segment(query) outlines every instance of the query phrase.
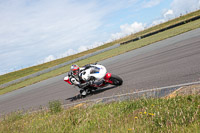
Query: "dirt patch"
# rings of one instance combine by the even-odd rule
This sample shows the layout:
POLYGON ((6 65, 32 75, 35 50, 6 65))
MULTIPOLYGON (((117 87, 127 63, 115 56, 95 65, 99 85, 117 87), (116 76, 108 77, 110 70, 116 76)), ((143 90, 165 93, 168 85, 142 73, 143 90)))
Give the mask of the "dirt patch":
POLYGON ((200 84, 196 84, 196 85, 185 86, 181 87, 172 93, 165 97, 167 98, 171 98, 176 96, 187 95, 200 95, 200 84))

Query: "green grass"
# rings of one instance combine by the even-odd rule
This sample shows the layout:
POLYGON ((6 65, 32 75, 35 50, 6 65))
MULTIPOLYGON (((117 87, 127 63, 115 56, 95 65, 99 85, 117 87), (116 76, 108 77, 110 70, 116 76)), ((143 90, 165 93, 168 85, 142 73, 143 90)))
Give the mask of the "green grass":
POLYGON ((47 111, 43 111, 35 113, 22 115, 19 113, 13 114, 10 116, 6 116, 0 123, 0 132, 22 132, 26 133, 31 132, 44 132, 53 133, 57 132, 60 133, 64 132, 71 133, 79 133, 102 132, 100 133, 109 132, 121 133, 132 132, 146 132, 150 133, 155 132, 188 132, 186 133, 199 132, 200 130, 200 95, 191 95, 187 96, 177 96, 173 98, 167 99, 163 98, 159 99, 141 99, 133 101, 133 100, 121 102, 115 102, 107 104, 87 105, 80 106, 75 108, 75 107, 53 114, 47 111))
MULTIPOLYGON (((81 66, 82 66, 89 63, 92 63, 109 58, 135 49, 148 45, 161 40, 189 31, 198 28, 200 28, 200 20, 196 20, 196 21, 191 22, 169 30, 162 32, 146 38, 124 45, 122 45, 119 47, 114 49, 97 55, 75 63, 81 66)), ((0 89, 0 95, 23 87, 26 86, 30 85, 49 78, 52 77, 68 72, 71 65, 69 65, 64 67, 63 67, 45 74, 43 74, 37 77, 29 79, 20 83, 3 88, 0 89)))
POLYGON ((49 109, 51 113, 57 113, 62 111, 61 102, 58 100, 54 101, 50 101, 49 104, 49 109))
POLYGON ((169 21, 165 23, 152 27, 143 31, 139 32, 135 34, 130 35, 121 39, 113 41, 113 42, 108 43, 104 45, 87 51, 74 55, 66 57, 56 60, 50 62, 35 66, 27 68, 13 72, 4 75, 0 75, 0 84, 3 84, 16 79, 29 75, 34 73, 51 67, 68 61, 74 59, 88 54, 104 48, 111 46, 115 44, 120 43, 127 41, 136 37, 142 36, 143 35, 160 29, 172 25, 181 21, 187 20, 191 18, 200 14, 200 10, 193 12, 183 16, 177 18, 169 21))

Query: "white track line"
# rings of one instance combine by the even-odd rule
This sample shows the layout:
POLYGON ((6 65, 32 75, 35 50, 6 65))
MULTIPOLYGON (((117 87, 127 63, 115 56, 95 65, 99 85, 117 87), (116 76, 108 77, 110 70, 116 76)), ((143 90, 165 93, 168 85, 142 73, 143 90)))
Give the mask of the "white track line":
POLYGON ((88 102, 92 102, 101 100, 106 99, 118 97, 129 95, 133 95, 134 94, 147 92, 160 90, 170 88, 178 87, 192 85, 196 84, 200 84, 200 81, 196 81, 198 82, 183 83, 185 84, 172 85, 164 87, 163 87, 152 89, 145 90, 136 92, 122 94, 113 96, 99 98, 95 99, 87 100, 79 102, 76 102, 71 104, 67 104, 63 105, 63 107, 75 105, 88 102))

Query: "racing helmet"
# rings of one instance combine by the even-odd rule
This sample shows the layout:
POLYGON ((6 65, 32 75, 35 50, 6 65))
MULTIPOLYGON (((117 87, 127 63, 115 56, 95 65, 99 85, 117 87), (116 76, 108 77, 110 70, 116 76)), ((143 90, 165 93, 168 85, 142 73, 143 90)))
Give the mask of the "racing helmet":
POLYGON ((79 73, 79 66, 75 64, 71 66, 71 70, 73 73, 73 75, 78 75, 79 73))

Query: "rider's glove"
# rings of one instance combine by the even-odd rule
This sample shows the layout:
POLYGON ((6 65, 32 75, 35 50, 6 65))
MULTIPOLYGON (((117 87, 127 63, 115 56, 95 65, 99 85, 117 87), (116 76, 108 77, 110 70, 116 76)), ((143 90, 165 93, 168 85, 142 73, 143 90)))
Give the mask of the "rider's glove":
POLYGON ((90 85, 94 84, 94 82, 95 81, 91 80, 89 81, 88 82, 89 86, 90 85))
POLYGON ((87 69, 92 65, 88 64, 83 67, 86 69, 87 69))
POLYGON ((76 85, 80 88, 84 88, 85 85, 81 84, 76 85))
POLYGON ((68 71, 68 76, 71 76, 72 74, 71 70, 69 73, 68 71))

